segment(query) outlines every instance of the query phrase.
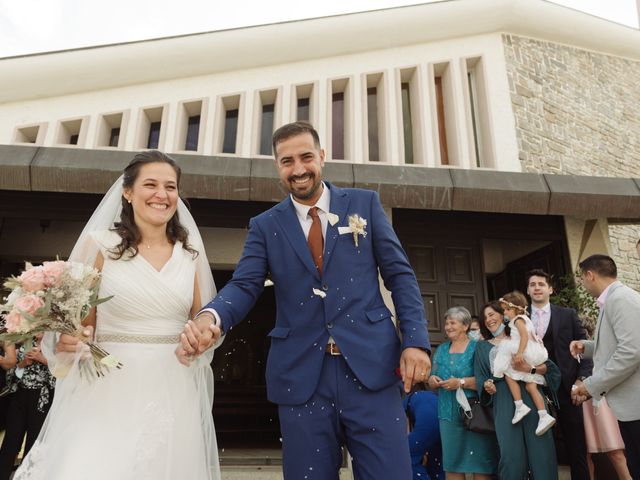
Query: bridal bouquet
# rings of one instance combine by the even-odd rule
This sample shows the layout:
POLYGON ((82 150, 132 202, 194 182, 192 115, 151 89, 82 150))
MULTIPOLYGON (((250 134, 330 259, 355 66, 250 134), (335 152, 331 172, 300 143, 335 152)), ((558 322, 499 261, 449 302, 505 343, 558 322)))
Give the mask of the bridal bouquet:
MULTIPOLYGON (((0 306, 2 317, 0 324, 0 340, 16 343, 21 341, 28 350, 32 345, 32 337, 39 332, 50 331, 78 336, 82 330, 82 322, 93 307, 108 300, 112 297, 98 298, 100 279, 100 272, 89 266, 78 262, 51 261, 36 267, 27 262, 25 271, 18 276, 8 277, 3 286, 11 292, 0 306)), ((122 368, 121 362, 97 345, 90 342, 86 344, 91 356, 90 365, 96 375, 101 376, 111 368, 122 368)))

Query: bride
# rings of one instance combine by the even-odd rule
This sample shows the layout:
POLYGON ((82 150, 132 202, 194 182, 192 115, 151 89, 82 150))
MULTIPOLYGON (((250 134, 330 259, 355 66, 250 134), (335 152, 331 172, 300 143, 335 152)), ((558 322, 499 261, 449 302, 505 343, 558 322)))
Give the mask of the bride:
POLYGON ((124 364, 120 370, 113 369, 103 377, 88 380, 82 375, 84 358, 75 337, 62 335, 57 346, 57 351, 80 352, 52 354, 57 344, 54 334, 46 334, 53 373, 65 376, 58 381, 52 406, 40 436, 16 473, 15 480, 141 480, 173 480, 178 478, 216 480, 220 478, 216 442, 212 416, 213 378, 209 364, 213 353, 196 358, 189 366, 181 364, 174 353, 185 324, 192 325, 190 318, 200 309, 202 299, 209 300, 216 292, 202 241, 194 221, 179 196, 180 169, 170 157, 158 151, 138 153, 125 169, 123 175, 108 192, 85 227, 69 259, 90 264, 103 271, 99 297, 114 296, 111 300, 99 305, 86 320, 85 334, 91 337, 95 328, 95 341, 124 364))

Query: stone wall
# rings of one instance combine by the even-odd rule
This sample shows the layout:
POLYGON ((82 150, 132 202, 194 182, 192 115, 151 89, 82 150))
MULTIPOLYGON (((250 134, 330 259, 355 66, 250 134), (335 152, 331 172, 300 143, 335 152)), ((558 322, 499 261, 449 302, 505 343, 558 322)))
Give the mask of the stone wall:
MULTIPOLYGON (((640 62, 579 49, 563 45, 505 34, 503 40, 509 85, 515 120, 520 159, 523 171, 597 176, 640 177, 640 88, 637 83, 640 76, 640 62)), ((640 234, 640 222, 635 225, 611 225, 609 231, 612 249, 611 254, 619 265, 620 279, 640 290, 640 262, 635 246, 640 234)))
POLYGON ((640 291, 640 261, 638 253, 636 249, 636 244, 640 236, 640 225, 621 225, 609 224, 609 231, 612 249, 611 256, 615 259, 618 269, 618 277, 628 285, 640 291))

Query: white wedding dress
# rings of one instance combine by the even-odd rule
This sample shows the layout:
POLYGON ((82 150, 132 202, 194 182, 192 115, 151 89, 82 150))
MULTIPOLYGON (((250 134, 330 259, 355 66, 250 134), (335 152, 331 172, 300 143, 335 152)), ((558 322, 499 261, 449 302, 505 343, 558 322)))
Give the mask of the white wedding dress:
POLYGON ((16 474, 15 480, 218 480, 220 476, 211 408, 213 389, 211 370, 205 357, 190 367, 180 365, 174 353, 179 335, 189 317, 193 295, 195 269, 193 257, 178 241, 169 260, 159 272, 139 254, 130 260, 111 260, 106 250, 119 243, 120 237, 111 231, 91 234, 98 243, 104 259, 100 297, 114 295, 111 300, 98 306, 96 341, 124 365, 120 370, 113 369, 103 377, 89 381, 81 377, 77 359, 67 376, 58 382, 52 407, 38 440, 16 474))

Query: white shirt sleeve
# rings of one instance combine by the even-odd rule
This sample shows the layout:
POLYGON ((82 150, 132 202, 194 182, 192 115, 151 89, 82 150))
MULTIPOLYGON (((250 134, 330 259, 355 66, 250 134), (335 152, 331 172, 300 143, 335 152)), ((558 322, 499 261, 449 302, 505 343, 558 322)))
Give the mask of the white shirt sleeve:
POLYGON ((221 319, 219 315, 216 310, 210 308, 206 308, 202 310, 196 315, 196 318, 204 312, 208 312, 212 314, 214 318, 213 325, 221 329, 222 325, 221 319))

